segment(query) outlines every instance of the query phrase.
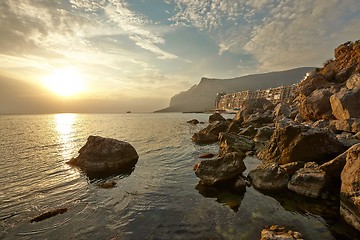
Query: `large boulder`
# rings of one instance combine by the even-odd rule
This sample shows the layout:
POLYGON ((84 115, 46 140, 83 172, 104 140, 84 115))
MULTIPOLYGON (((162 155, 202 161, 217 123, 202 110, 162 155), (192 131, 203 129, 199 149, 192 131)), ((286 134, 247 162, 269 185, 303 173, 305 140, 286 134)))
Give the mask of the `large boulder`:
POLYGON ((303 119, 309 120, 326 119, 333 119, 332 111, 330 103, 330 96, 333 95, 334 91, 333 91, 329 88, 325 89, 315 89, 309 96, 304 99, 298 107, 300 113, 303 119))
POLYGON ((347 152, 346 163, 342 172, 341 173, 341 180, 340 203, 340 213, 346 221, 360 231, 360 143, 350 148, 347 152))
POLYGON ((244 153, 253 150, 255 146, 255 142, 251 139, 245 136, 238 135, 230 133, 220 133, 219 136, 219 143, 220 147, 219 151, 219 155, 223 155, 227 153, 233 152, 237 152, 244 153))
POLYGON ((316 163, 312 162, 307 162, 304 167, 295 172, 288 183, 288 189, 297 193, 301 195, 317 198, 326 198, 326 188, 329 180, 326 174, 316 163))
POLYGON ((346 151, 335 158, 327 162, 326 162, 320 166, 320 169, 324 171, 331 176, 332 176, 337 179, 340 179, 340 176, 343 169, 346 163, 346 159, 347 153, 346 151))
POLYGON ((219 133, 221 132, 225 132, 227 130, 229 123, 228 121, 216 121, 212 122, 205 128, 196 133, 192 136, 192 141, 198 143, 204 143, 202 144, 209 143, 213 143, 217 141, 219 133))
POLYGON ((266 161, 272 161, 280 164, 284 164, 292 162, 301 161, 307 162, 311 161, 320 162, 330 157, 330 158, 335 156, 344 151, 342 144, 338 140, 335 135, 326 129, 314 128, 297 123, 289 119, 283 119, 277 122, 275 131, 265 148, 258 154, 258 157, 266 161))
POLYGON ((249 172, 248 177, 251 181, 252 184, 254 188, 260 190, 271 191, 280 190, 286 188, 289 178, 289 176, 285 170, 281 168, 278 164, 274 163, 264 163, 249 172))
POLYGON ((330 97, 330 101, 332 110, 332 114, 337 118, 335 119, 343 120, 351 118, 360 118, 360 88, 356 88, 352 89, 343 89, 339 92, 335 94, 330 97))
POLYGON ((246 154, 240 153, 233 152, 235 153, 228 153, 214 160, 204 160, 196 164, 194 168, 196 176, 200 178, 202 184, 205 185, 210 186, 226 182, 232 180, 246 170, 245 164, 244 164, 243 160, 246 154))
POLYGON ((109 172, 128 171, 134 167, 137 162, 139 157, 136 151, 133 146, 126 142, 110 138, 105 138, 98 136, 89 136, 86 143, 79 151, 79 156, 73 158, 67 163, 78 166, 86 172, 91 173, 109 172))

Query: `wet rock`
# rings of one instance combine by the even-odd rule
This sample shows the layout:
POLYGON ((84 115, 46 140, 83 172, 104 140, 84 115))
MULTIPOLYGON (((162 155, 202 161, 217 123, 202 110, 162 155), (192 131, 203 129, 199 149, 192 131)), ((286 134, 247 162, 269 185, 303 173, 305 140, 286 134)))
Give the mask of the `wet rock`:
POLYGON ((303 238, 302 234, 296 231, 290 230, 289 228, 285 227, 281 227, 277 225, 272 225, 274 226, 266 227, 261 231, 261 240, 290 240, 303 239, 303 238))
POLYGON ((301 124, 295 122, 289 119, 283 119, 277 122, 275 131, 265 148, 257 156, 265 161, 272 161, 281 164, 300 161, 314 161, 319 162, 337 155, 344 150, 342 145, 335 136, 335 135, 325 129, 314 128, 301 124))
POLYGON ((205 185, 210 186, 229 181, 233 179, 237 176, 241 174, 246 168, 243 160, 245 157, 245 153, 228 153, 223 156, 219 157, 214 160, 204 160, 196 164, 194 168, 196 176, 200 178, 202 184, 205 185))
POLYGON ((103 173, 124 172, 128 171, 134 167, 137 162, 139 157, 136 151, 133 146, 126 142, 110 138, 105 138, 98 136, 89 136, 86 143, 79 151, 79 156, 71 159, 68 163, 72 165, 78 166, 86 172, 89 173, 103 173))
POLYGON ((288 176, 292 176, 295 172, 301 168, 303 168, 305 164, 305 162, 301 161, 296 161, 298 162, 293 162, 281 165, 280 164, 281 168, 282 168, 290 175, 288 176))
POLYGON ((196 119, 193 119, 188 121, 186 122, 194 125, 196 125, 200 122, 196 119))
POLYGON ((66 208, 57 208, 59 209, 54 209, 41 214, 35 217, 30 220, 31 223, 35 222, 39 222, 55 216, 59 214, 63 214, 63 213, 67 212, 68 209, 66 208))
POLYGON ((347 89, 343 89, 339 92, 335 94, 330 97, 330 101, 332 110, 332 114, 336 117, 336 119, 342 120, 352 118, 360 118, 360 88, 356 88, 349 90, 347 89))
POLYGON ((227 153, 234 152, 240 152, 242 153, 253 150, 255 146, 255 142, 251 139, 245 136, 238 135, 230 133, 220 133, 219 136, 219 146, 220 144, 219 151, 219 155, 223 155, 227 153))
POLYGON ((216 154, 210 153, 204 153, 200 155, 199 158, 213 158, 215 155, 216 154))
POLYGON ((314 162, 307 162, 304 167, 295 172, 288 183, 288 189, 297 193, 298 194, 315 198, 326 198, 326 188, 328 181, 326 174, 319 166, 319 165, 314 162))
POLYGON ((280 190, 286 188, 289 178, 289 176, 284 169, 281 168, 278 164, 274 163, 263 163, 257 167, 249 172, 248 177, 251 181, 253 187, 259 190, 271 191, 280 190))
POLYGON ((214 113, 213 114, 209 116, 209 123, 211 123, 217 121, 226 121, 226 119, 219 113, 216 112, 214 113))
POLYGON ((346 162, 343 170, 341 174, 341 179, 340 202, 340 213, 343 218, 350 224, 360 231, 360 143, 352 147, 347 151, 346 162))
POLYGON ((234 179, 232 189, 237 192, 245 192, 247 184, 246 181, 243 176, 239 176, 234 179))
POLYGON ((197 133, 195 133, 192 137, 192 141, 198 143, 204 143, 202 144, 209 143, 213 143, 217 141, 219 133, 221 132, 225 132, 229 124, 227 121, 214 121, 216 122, 211 122, 207 127, 201 130, 197 133))

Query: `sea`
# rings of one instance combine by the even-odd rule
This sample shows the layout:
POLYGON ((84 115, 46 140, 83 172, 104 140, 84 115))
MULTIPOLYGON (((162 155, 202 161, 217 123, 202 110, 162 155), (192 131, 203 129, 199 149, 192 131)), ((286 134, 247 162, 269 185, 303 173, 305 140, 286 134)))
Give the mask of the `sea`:
MULTIPOLYGON (((305 198, 290 192, 262 193, 248 185, 245 193, 233 193, 223 189, 205 189, 198 185, 199 181, 193 171, 194 164, 200 160, 198 155, 218 152, 218 144, 204 145, 195 144, 191 140, 192 134, 207 126, 209 114, 189 113, 162 113, 132 114, 84 114, 0 115, 0 239, 246 239, 260 239, 261 230, 266 226, 276 225, 285 226, 301 233, 305 239, 355 239, 359 237, 358 232, 344 222, 339 215, 339 205, 335 202, 305 198), (126 173, 100 177, 88 176, 79 169, 66 163, 70 158, 78 156, 78 151, 86 142, 89 135, 107 137, 129 142, 138 151, 139 159, 133 171, 126 173), (35 217, 45 212, 66 207, 66 212, 39 222, 29 222, 35 217), (104 181, 113 181, 117 184, 112 188, 105 189, 100 186, 104 181), (185 122, 192 119, 196 119, 206 124, 191 125, 185 122)), ((247 167, 244 175, 261 163, 255 156, 243 159, 247 167)), ((227 119, 234 115, 225 115, 227 119)))

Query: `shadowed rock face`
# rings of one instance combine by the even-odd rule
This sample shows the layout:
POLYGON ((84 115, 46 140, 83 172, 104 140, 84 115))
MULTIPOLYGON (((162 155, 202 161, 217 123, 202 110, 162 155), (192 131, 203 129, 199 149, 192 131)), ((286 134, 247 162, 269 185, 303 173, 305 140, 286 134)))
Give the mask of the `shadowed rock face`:
POLYGON ((134 167, 137 162, 139 157, 136 151, 133 146, 126 142, 110 138, 105 138, 98 136, 89 136, 87 141, 85 145, 79 150, 79 156, 71 159, 68 163, 72 165, 78 166, 86 172, 89 173, 119 172, 123 171, 126 172, 130 169, 134 167))
POLYGON ((289 178, 289 176, 285 170, 281 168, 278 164, 274 163, 263 163, 253 170, 249 172, 248 176, 252 183, 253 187, 259 190, 263 190, 267 191, 272 190, 278 190, 285 189, 287 185, 289 178))
POLYGON ((345 166, 341 174, 340 209, 340 213, 346 221, 360 231, 360 144, 356 144, 347 151, 346 162, 345 166))

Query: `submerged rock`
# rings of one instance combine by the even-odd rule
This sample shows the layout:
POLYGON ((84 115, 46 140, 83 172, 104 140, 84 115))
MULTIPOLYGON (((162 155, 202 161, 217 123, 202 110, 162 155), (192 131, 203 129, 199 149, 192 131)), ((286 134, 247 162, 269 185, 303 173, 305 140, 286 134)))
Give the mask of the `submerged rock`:
POLYGON ((246 168, 243 160, 245 157, 245 153, 239 153, 233 152, 235 153, 228 153, 214 160, 204 160, 194 166, 195 175, 200 178, 202 184, 205 185, 211 186, 219 183, 223 183, 233 179, 247 169, 246 168))
POLYGON ((39 222, 55 216, 59 214, 63 214, 63 213, 67 212, 68 209, 66 208, 60 208, 56 209, 50 210, 35 217, 30 220, 31 223, 35 222, 39 222))
POLYGON ((343 218, 350 224, 360 231, 360 143, 352 147, 347 151, 346 162, 343 170, 341 174, 341 179, 340 202, 340 213, 343 218))
POLYGON ((87 141, 85 145, 79 150, 79 156, 71 159, 68 163, 72 165, 78 166, 86 172, 89 173, 99 173, 110 172, 108 173, 127 171, 135 166, 137 162, 139 157, 136 151, 133 146, 126 142, 110 138, 105 138, 98 136, 89 136, 87 141))
POLYGON ((194 125, 195 125, 199 123, 200 122, 196 119, 193 119, 186 122, 194 125))
POLYGON ((256 168, 250 171, 248 175, 249 179, 250 179, 252 184, 255 189, 269 191, 280 190, 286 188, 289 178, 289 176, 285 170, 281 168, 278 164, 274 163, 263 163, 256 168))

